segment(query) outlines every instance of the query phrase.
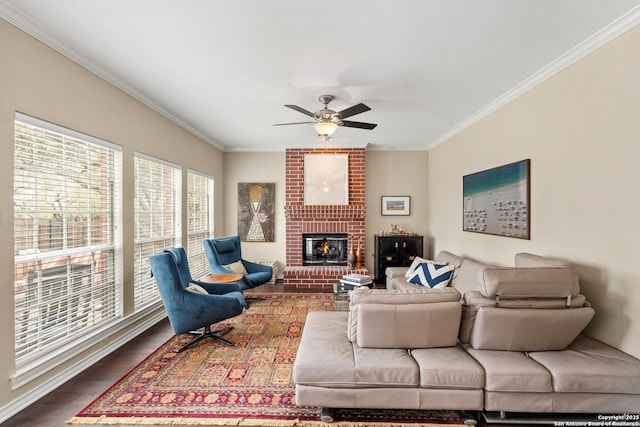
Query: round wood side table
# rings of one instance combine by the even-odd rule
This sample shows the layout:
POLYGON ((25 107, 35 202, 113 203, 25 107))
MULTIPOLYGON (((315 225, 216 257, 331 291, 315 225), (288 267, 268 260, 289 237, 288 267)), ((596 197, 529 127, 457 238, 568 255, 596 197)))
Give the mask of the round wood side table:
POLYGON ((203 277, 199 279, 201 281, 215 284, 216 283, 227 283, 236 281, 241 280, 243 276, 239 274, 227 273, 229 274, 211 274, 203 277))

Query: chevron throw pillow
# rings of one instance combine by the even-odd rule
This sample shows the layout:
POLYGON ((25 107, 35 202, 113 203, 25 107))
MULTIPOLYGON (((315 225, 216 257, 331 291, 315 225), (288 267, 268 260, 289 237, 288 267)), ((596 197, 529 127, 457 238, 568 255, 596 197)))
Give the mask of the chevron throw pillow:
POLYGON ((415 284, 432 288, 441 288, 447 286, 452 276, 455 266, 447 264, 437 263, 420 263, 409 278, 410 282, 415 284))
POLYGON ((418 256, 415 256, 412 263, 405 273, 404 278, 409 279, 414 272, 417 267, 422 263, 432 263, 436 261, 434 261, 425 259, 418 256))

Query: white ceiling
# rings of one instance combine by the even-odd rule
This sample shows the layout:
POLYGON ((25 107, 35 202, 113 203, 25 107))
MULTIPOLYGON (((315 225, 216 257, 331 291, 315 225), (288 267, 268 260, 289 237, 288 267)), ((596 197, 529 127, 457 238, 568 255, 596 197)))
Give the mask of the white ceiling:
POLYGON ((373 131, 340 127, 328 145, 385 150, 427 150, 629 28, 640 23, 640 0, 256 0, 0 0, 0 15, 224 151, 279 151, 288 148, 323 147, 324 142, 309 125, 276 126, 272 123, 307 121, 308 117, 283 106, 292 103, 314 112, 322 107, 316 98, 324 93, 337 96, 329 106, 336 111, 363 102, 373 109, 349 119, 379 124, 373 131))

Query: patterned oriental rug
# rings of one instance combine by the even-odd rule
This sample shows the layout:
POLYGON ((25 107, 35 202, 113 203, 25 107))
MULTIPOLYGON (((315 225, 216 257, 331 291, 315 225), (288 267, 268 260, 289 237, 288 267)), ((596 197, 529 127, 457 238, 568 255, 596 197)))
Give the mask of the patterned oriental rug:
MULTIPOLYGON (((292 367, 307 313, 311 311, 333 310, 333 294, 288 293, 284 294, 259 294, 260 300, 252 300, 249 308, 244 314, 228 320, 224 325, 233 325, 233 329, 224 335, 236 344, 232 347, 213 340, 205 340, 181 353, 174 352, 193 337, 189 335, 174 336, 68 422, 72 424, 223 425, 254 426, 304 426, 329 425, 319 421, 319 407, 297 407, 294 402, 295 388, 291 378, 292 367)), ((367 425, 383 426, 463 424, 455 411, 413 411, 336 409, 334 427, 367 425)))

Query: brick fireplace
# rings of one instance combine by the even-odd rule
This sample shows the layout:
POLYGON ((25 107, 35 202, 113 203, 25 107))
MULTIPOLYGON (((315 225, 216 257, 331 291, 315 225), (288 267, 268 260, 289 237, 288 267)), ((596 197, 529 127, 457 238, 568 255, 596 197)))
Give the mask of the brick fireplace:
POLYGON ((363 274, 368 274, 364 264, 358 269, 341 266, 322 265, 318 266, 303 266, 302 234, 307 233, 346 233, 348 237, 348 244, 356 248, 359 242, 364 255, 365 248, 365 149, 286 149, 286 191, 285 208, 286 230, 286 267, 283 273, 284 288, 291 290, 303 288, 313 288, 319 290, 331 290, 343 274, 356 272, 363 274), (304 158, 306 154, 348 154, 348 205, 304 205, 304 158))

